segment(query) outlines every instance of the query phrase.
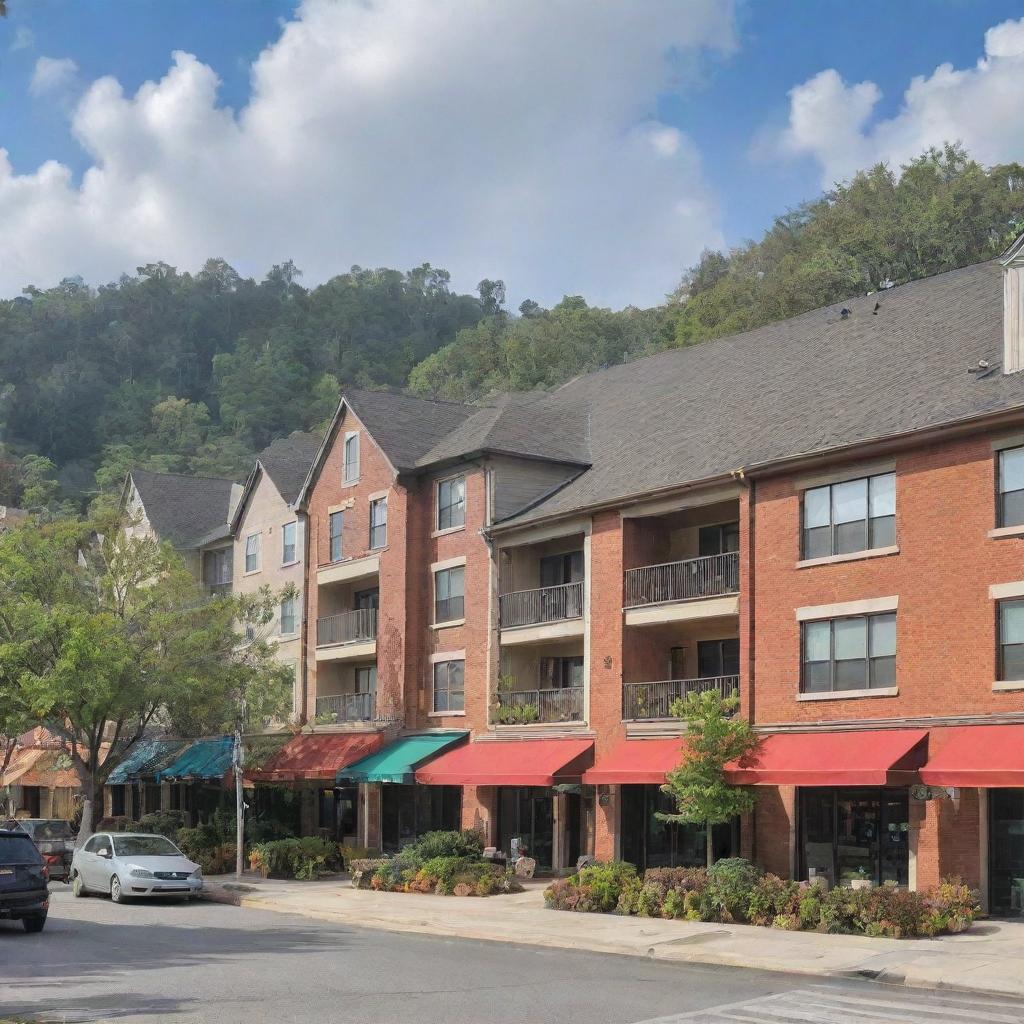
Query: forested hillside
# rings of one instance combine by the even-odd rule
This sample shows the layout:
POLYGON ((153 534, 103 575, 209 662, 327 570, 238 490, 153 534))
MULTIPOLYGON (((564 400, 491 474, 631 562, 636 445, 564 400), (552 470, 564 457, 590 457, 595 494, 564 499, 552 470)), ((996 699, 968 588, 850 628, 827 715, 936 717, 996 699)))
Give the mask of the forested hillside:
POLYGON ((300 271, 289 263, 274 267, 260 282, 242 277, 221 260, 212 259, 194 276, 157 263, 98 289, 74 279, 0 303, 0 504, 45 505, 63 497, 81 505, 100 492, 112 495, 132 463, 174 472, 244 476, 252 453, 291 429, 316 429, 329 415, 344 384, 408 386, 420 394, 473 401, 497 389, 547 387, 603 365, 749 328, 837 300, 992 257, 1024 224, 1024 167, 1017 164, 984 169, 953 146, 894 172, 880 165, 778 219, 761 239, 725 253, 707 251, 662 306, 608 311, 570 295, 549 310, 526 300, 515 314, 506 309, 502 282, 482 281, 477 296, 453 293, 447 272, 425 265, 411 271, 353 269, 313 289, 302 288, 300 271))

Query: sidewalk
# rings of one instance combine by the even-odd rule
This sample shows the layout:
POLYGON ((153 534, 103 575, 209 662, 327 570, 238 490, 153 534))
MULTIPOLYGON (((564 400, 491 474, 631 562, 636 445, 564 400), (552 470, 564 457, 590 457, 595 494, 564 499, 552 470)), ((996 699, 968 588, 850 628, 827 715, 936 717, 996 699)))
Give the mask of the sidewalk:
POLYGON ((548 911, 543 902, 544 882, 534 882, 521 894, 483 898, 461 898, 353 890, 345 878, 314 882, 277 881, 248 876, 237 889, 233 877, 207 878, 207 897, 246 906, 368 928, 645 957, 657 960, 735 966, 819 976, 860 976, 913 987, 948 988, 1024 997, 1024 923, 980 921, 966 934, 933 939, 897 940, 641 918, 548 911))

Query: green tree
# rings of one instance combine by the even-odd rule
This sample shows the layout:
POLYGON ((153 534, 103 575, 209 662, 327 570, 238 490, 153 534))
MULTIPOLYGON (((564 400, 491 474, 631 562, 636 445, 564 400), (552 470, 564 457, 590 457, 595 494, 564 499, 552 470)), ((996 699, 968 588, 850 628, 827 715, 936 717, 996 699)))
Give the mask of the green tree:
POLYGON ((60 487, 55 477, 56 467, 48 457, 36 455, 26 455, 21 461, 22 485, 22 504, 27 510, 37 513, 44 513, 52 511, 56 508, 60 487))
POLYGON ((738 816, 751 810, 757 800, 753 788, 734 785, 728 782, 725 769, 727 764, 740 760, 755 751, 759 742, 749 723, 735 714, 739 702, 736 696, 724 697, 716 691, 688 694, 686 698, 673 701, 670 712, 686 723, 683 761, 669 773, 661 790, 676 801, 676 813, 657 813, 659 820, 673 823, 702 825, 706 832, 706 855, 708 868, 714 863, 713 826, 730 822, 738 816))
POLYGON ((266 642, 238 657, 238 616, 259 614, 258 603, 271 607, 271 598, 207 598, 173 550, 147 539, 126 537, 113 523, 93 524, 66 518, 39 526, 29 524, 0 535, 0 690, 16 692, 38 722, 65 741, 84 793, 82 836, 91 832, 95 802, 107 777, 151 726, 202 731, 234 720, 240 686, 250 689, 249 704, 263 711, 255 691, 280 692, 282 671, 266 642))

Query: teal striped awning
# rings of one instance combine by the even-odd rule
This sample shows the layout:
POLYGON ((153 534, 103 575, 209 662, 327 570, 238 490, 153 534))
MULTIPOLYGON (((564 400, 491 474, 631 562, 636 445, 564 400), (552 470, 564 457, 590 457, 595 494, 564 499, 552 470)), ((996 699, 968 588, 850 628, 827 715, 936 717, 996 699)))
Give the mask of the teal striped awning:
POLYGON ((182 750, 188 746, 189 740, 163 738, 152 738, 137 741, 130 749, 122 762, 113 769, 106 781, 106 785, 123 785, 142 779, 155 777, 157 772, 167 764, 175 759, 182 750))
POLYGON ((337 776, 337 783, 378 783, 411 784, 415 782, 415 773, 417 769, 445 751, 466 740, 468 731, 445 731, 404 737, 385 747, 339 770, 337 776))
POLYGON ((230 770, 232 761, 233 738, 229 736, 220 736, 194 740, 170 763, 156 774, 157 780, 184 780, 223 781, 230 770))

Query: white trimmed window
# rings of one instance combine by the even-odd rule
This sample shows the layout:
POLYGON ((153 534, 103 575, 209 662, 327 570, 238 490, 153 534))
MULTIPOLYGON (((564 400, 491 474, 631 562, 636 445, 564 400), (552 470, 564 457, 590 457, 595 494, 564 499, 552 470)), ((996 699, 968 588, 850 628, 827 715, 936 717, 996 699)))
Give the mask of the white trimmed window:
POLYGON ((833 556, 892 546, 895 542, 895 474, 890 472, 809 489, 803 494, 802 558, 807 559, 833 556))
POLYGON ((346 432, 344 439, 344 445, 343 454, 344 458, 343 473, 343 483, 350 484, 357 482, 360 474, 360 463, 359 436, 357 432, 346 432))
POLYGON ((812 693, 892 687, 896 685, 896 613, 888 612, 883 614, 854 616, 803 622, 802 628, 802 659, 801 692, 812 693))
POLYGON ((343 557, 343 512, 339 511, 329 514, 329 558, 332 563, 341 561, 343 557))
POLYGON ((435 611, 434 622, 438 624, 464 618, 464 566, 459 566, 435 571, 435 611))
POLYGON ((1013 681, 1024 680, 1024 599, 999 601, 998 605, 999 655, 998 677, 999 681, 1013 681))
POLYGON ((246 537, 245 546, 245 573, 254 572, 260 569, 260 534, 251 534, 246 537))
POLYGON ((289 523, 284 524, 282 528, 282 564, 288 564, 295 562, 297 552, 296 545, 297 523, 294 521, 289 523))
POLYGON ((1024 446, 998 452, 998 527, 1006 527, 1024 525, 1024 446))
POLYGON ((432 708, 435 713, 456 712, 464 712, 464 660, 459 660, 436 662, 433 667, 433 697, 432 708))
POLYGON ((443 530, 453 529, 465 525, 465 475, 458 476, 439 481, 437 488, 437 530, 443 530))
POLYGON ((297 600, 293 596, 282 600, 280 607, 280 631, 282 635, 289 635, 298 632, 297 605, 297 600))
POLYGON ((387 543, 387 499, 384 497, 370 502, 369 549, 377 549, 385 547, 387 543))

